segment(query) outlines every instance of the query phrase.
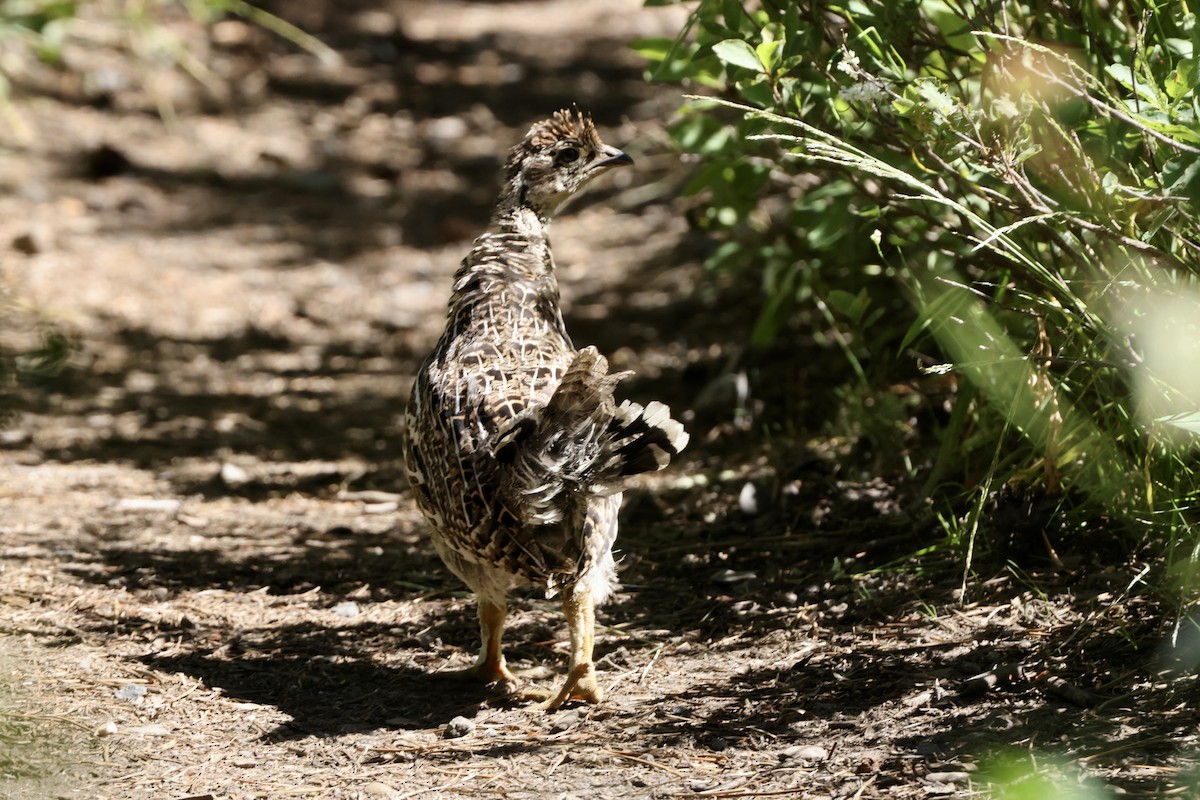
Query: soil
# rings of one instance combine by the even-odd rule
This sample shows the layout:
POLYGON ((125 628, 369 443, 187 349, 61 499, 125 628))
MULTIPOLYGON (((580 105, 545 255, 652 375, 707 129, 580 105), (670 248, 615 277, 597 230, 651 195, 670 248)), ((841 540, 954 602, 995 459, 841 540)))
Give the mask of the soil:
MULTIPOLYGON (((563 798, 694 797, 901 798, 984 795, 1005 770, 1033 769, 1021 797, 1179 796, 1190 791, 1198 735, 1191 662, 1161 648, 1172 620, 1142 588, 1145 563, 1045 545, 1046 520, 1031 501, 991 515, 1001 534, 1035 530, 1006 562, 979 563, 964 584, 962 549, 914 555, 939 538, 901 466, 831 433, 841 355, 803 331, 761 352, 741 346, 759 308, 756 287, 702 268, 711 243, 687 224, 689 162, 673 154, 663 129, 680 103, 679 89, 644 83, 630 38, 677 33, 687 10, 641 7, 637 0, 443 3, 308 0, 268 5, 338 51, 328 64, 237 20, 204 27, 180 17, 161 24, 210 66, 200 82, 98 24, 64 51, 65 69, 9 57, 16 93, 0 143, 0 266, 19 298, 74 334, 80 348, 66 372, 29 389, 0 447, 0 794, 7 798, 563 798), (478 641, 471 597, 436 560, 398 461, 402 412, 416 366, 439 334, 452 271, 486 221, 504 154, 533 120, 572 102, 594 113, 605 136, 637 160, 583 198, 553 226, 569 328, 638 376, 622 386, 633 399, 669 401, 693 433, 683 459, 629 491, 622 519, 622 591, 600 612, 599 667, 607 701, 543 714, 488 689, 446 681, 438 672, 470 664, 478 641)), ((555 606, 527 592, 514 599, 508 662, 531 683, 553 687, 564 669, 565 630, 555 606)))

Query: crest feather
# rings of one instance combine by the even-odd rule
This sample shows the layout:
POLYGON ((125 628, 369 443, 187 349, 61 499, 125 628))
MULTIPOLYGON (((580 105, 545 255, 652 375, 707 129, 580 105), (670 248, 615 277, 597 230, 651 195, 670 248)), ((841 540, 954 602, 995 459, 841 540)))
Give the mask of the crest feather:
POLYGON ((601 145, 598 133, 591 118, 577 109, 562 109, 554 114, 551 118, 534 124, 526 136, 526 140, 531 146, 540 148, 564 140, 573 140, 597 150, 601 145))
POLYGON ((575 108, 560 110, 551 117, 533 124, 523 140, 510 151, 506 166, 506 173, 510 179, 520 162, 527 156, 558 142, 567 140, 574 141, 594 151, 598 151, 603 145, 591 117, 575 108))

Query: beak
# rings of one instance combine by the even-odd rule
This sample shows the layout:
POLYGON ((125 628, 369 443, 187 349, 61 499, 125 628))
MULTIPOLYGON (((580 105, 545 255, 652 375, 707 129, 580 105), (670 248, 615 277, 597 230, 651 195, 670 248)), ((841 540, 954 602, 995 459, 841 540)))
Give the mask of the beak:
POLYGON ((615 148, 606 145, 601 153, 602 158, 594 164, 594 168, 607 168, 624 166, 628 166, 634 163, 632 158, 625 153, 615 148))

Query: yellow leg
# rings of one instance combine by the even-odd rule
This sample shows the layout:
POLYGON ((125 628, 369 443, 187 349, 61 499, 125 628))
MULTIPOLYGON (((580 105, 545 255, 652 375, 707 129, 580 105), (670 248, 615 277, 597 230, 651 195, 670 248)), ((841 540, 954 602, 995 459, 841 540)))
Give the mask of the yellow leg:
POLYGON ((442 673, 453 678, 479 680, 488 683, 500 682, 514 687, 519 681, 507 668, 502 649, 502 640, 507 612, 506 603, 495 603, 479 598, 478 603, 478 613, 482 643, 479 655, 474 665, 465 669, 442 673))
POLYGON ((537 707, 544 710, 554 710, 569 700, 578 700, 597 704, 603 700, 603 693, 598 684, 593 661, 594 633, 595 625, 593 600, 590 591, 570 592, 563 599, 563 609, 570 631, 571 651, 567 677, 562 687, 556 695, 537 707))

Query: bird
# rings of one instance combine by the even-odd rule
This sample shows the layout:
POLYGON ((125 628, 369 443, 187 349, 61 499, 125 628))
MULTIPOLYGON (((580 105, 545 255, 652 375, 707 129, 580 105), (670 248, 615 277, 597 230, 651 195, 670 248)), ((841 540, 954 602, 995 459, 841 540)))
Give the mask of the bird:
POLYGON ((572 107, 533 124, 505 161, 503 186, 486 232, 476 239, 454 276, 444 332, 418 371, 404 416, 403 451, 405 470, 416 503, 429 525, 433 546, 446 566, 475 593, 482 643, 475 663, 455 676, 500 684, 511 693, 521 692, 521 683, 507 666, 502 647, 509 593, 516 585, 530 584, 560 602, 570 632, 567 676, 558 692, 541 694, 539 707, 550 711, 571 700, 597 704, 604 699, 594 666, 595 608, 615 590, 616 574, 613 550, 623 489, 631 476, 663 469, 688 444, 688 434, 663 402, 615 401, 616 386, 633 373, 613 371, 594 345, 576 349, 564 323, 548 226, 560 205, 596 177, 634 163, 628 155, 602 141, 591 117, 572 107))

